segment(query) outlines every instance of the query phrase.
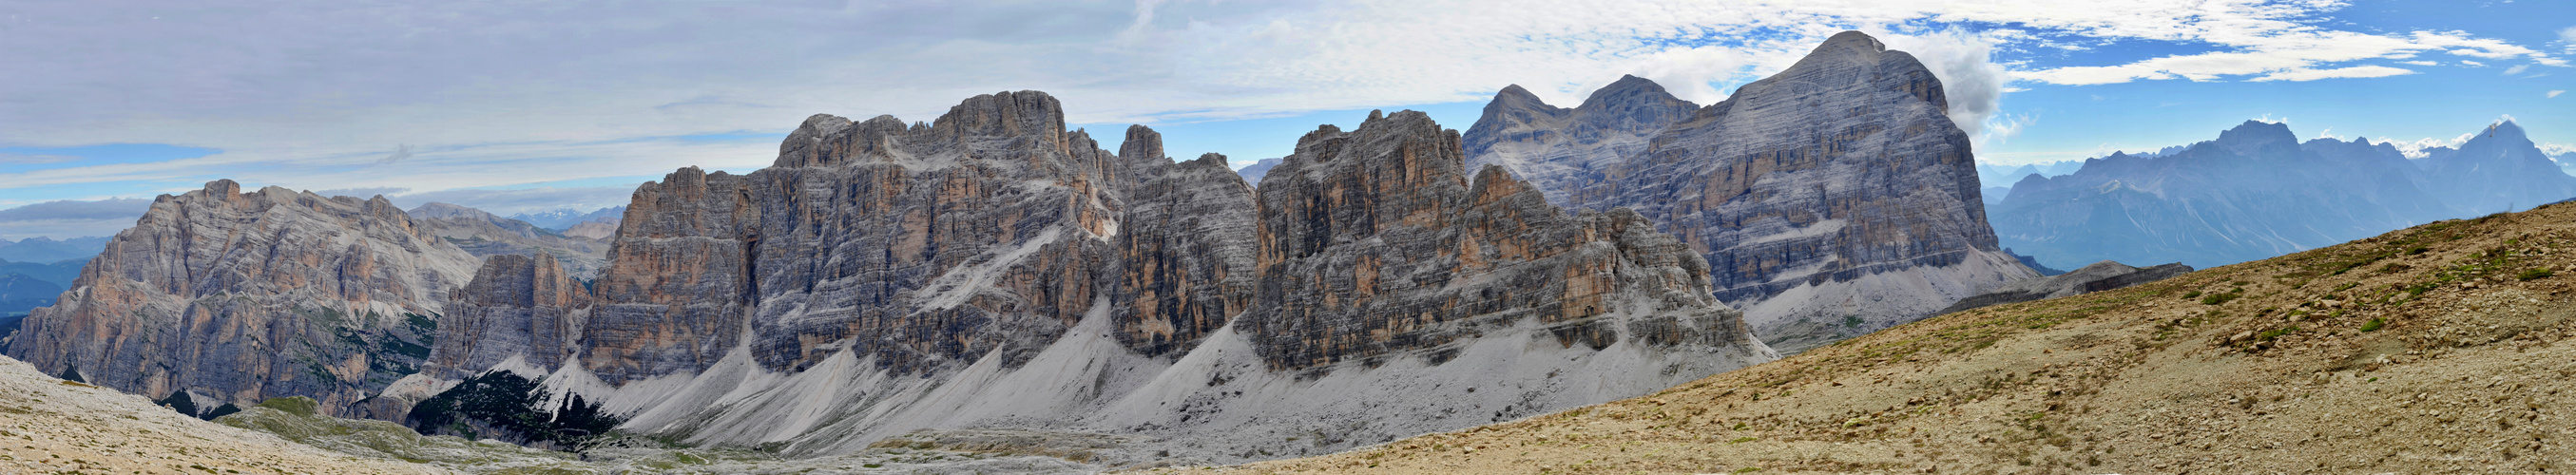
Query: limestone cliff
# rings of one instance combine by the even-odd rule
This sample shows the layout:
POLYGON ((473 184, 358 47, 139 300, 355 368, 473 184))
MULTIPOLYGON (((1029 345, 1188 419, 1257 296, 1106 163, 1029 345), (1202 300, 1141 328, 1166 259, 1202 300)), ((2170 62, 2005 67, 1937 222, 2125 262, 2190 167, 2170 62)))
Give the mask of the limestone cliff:
POLYGON ((1561 345, 1601 348, 1632 338, 1644 345, 1757 348, 1737 312, 1709 297, 1705 264, 1672 236, 1651 230, 1652 223, 1626 208, 1572 216, 1549 204, 1540 192, 1490 165, 1469 181, 1457 132, 1442 130, 1424 114, 1408 111, 1389 116, 1372 115, 1356 130, 1345 132, 1329 125, 1300 139, 1297 151, 1271 172, 1260 189, 1260 291, 1241 324, 1273 368, 1292 369, 1453 347, 1456 342, 1526 318, 1542 323, 1561 345))
POLYGON ((1584 209, 1632 208, 1706 257, 1717 297, 1743 310, 1762 338, 1785 349, 1801 349, 1920 318, 1986 286, 2036 275, 1999 249, 1985 215, 1968 137, 1945 116, 1947 101, 1940 81, 1917 60, 1856 31, 1834 36, 1782 73, 1745 85, 1728 98, 1646 133, 1679 103, 1637 78, 1622 79, 1571 112, 1546 106, 1516 89, 1500 93, 1468 140, 1476 163, 1521 164, 1534 184, 1570 207, 1584 209))
POLYGON ((1493 164, 1539 187, 1554 203, 1588 203, 1600 199, 1597 195, 1578 195, 1578 183, 1600 180, 1600 175, 1647 149, 1650 140, 1671 125, 1691 118, 1697 105, 1675 98, 1654 82, 1631 75, 1597 90, 1576 108, 1557 108, 1517 85, 1506 87, 1489 103, 1463 140, 1470 168, 1493 164))
POLYGON ((477 259, 431 234, 383 198, 326 197, 274 187, 244 194, 232 180, 218 180, 180 196, 161 195, 135 226, 116 235, 54 306, 35 310, 9 349, 10 355, 56 375, 76 370, 91 383, 158 398, 184 390, 203 405, 251 404, 271 396, 303 395, 322 400, 326 411, 343 414, 424 362, 449 289, 468 280, 477 259))
POLYGON ((1115 154, 1065 125, 1055 98, 1026 91, 973 97, 931 123, 814 115, 784 141, 774 166, 742 175, 685 169, 637 188, 593 291, 585 293, 547 258, 496 257, 460 292, 429 369, 403 386, 404 397, 425 396, 468 374, 499 368, 544 377, 548 389, 600 402, 633 430, 700 444, 760 445, 795 453, 840 453, 923 428, 1102 431, 1146 435, 1123 450, 1210 461, 1295 455, 1624 397, 1776 357, 1710 291, 1699 257, 1631 211, 1568 215, 1495 168, 1470 181, 1455 135, 1415 112, 1372 118, 1356 132, 1316 131, 1259 194, 1214 153, 1180 163, 1165 156, 1158 132, 1131 126, 1115 154))

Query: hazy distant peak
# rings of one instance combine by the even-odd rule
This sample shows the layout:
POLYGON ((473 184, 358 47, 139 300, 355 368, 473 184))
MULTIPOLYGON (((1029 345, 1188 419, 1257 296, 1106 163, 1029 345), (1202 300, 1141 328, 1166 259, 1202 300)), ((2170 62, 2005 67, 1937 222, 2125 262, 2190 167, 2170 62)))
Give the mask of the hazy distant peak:
POLYGON ((474 208, 443 202, 432 202, 415 207, 405 213, 416 218, 443 219, 463 218, 482 219, 499 219, 496 215, 474 208))
POLYGON ((2275 140, 2286 140, 2295 141, 2295 134, 2291 132, 2285 123, 2270 123, 2253 120, 2249 120, 2222 133, 2218 141, 2224 142, 2241 143, 2275 140))
POLYGON ((2509 141, 2518 139, 2527 141, 2528 139, 2523 128, 2511 119, 2505 119, 2492 126, 2484 133, 2471 139, 2475 140, 2481 138, 2491 138, 2504 139, 2509 141))

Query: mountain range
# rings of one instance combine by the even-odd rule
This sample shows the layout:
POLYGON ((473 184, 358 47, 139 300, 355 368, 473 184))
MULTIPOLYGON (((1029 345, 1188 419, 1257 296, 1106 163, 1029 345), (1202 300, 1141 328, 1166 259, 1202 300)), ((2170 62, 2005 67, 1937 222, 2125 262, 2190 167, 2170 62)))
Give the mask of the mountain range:
POLYGON ((43 371, 162 400, 245 407, 283 396, 312 397, 310 415, 398 420, 421 432, 570 448, 605 428, 662 442, 800 456, 857 453, 890 440, 945 440, 958 433, 1055 440, 1115 437, 1084 452, 1106 463, 1224 463, 1324 453, 1631 397, 1926 317, 1967 296, 2038 275, 1997 245, 1967 134, 1950 121, 1947 90, 1921 62, 1857 31, 1832 37, 1790 68, 1709 106, 1680 100, 1645 78, 1621 78, 1573 108, 1552 107, 1518 86, 1504 88, 1465 134, 1414 111, 1372 112, 1352 130, 1325 125, 1298 137, 1294 153, 1237 172, 1217 153, 1175 161, 1153 128, 1129 126, 1115 152, 1067 123, 1056 98, 1033 90, 973 96, 930 122, 812 115, 782 141, 771 166, 741 175, 686 167, 637 187, 627 207, 506 217, 437 202, 404 212, 382 198, 328 197, 274 187, 246 193, 229 179, 156 201, 136 226, 109 240, 53 307, 34 310, 5 352, 43 371))
POLYGON ((2179 261, 2197 267, 2213 267, 2316 248, 2435 220, 2476 216, 2576 197, 2576 178, 2560 172, 2511 121, 2501 121, 2455 149, 2434 148, 2424 160, 2408 160, 2392 144, 2327 138, 2300 142, 2284 124, 2249 121, 2221 133, 2217 139, 2159 156, 2114 155, 2089 161, 2072 175, 2022 177, 1989 216, 2002 244, 2057 268, 2109 259, 2124 262, 2179 261))
POLYGON ((600 222, 615 223, 625 215, 626 206, 614 206, 600 209, 586 211, 573 209, 560 209, 549 211, 514 214, 506 218, 527 223, 539 228, 560 232, 585 222, 600 222))
POLYGON ((12 261, 26 263, 53 263, 70 260, 85 260, 98 254, 104 247, 109 238, 105 237, 82 237, 59 240, 43 237, 32 237, 14 241, 0 240, 0 261, 12 261))

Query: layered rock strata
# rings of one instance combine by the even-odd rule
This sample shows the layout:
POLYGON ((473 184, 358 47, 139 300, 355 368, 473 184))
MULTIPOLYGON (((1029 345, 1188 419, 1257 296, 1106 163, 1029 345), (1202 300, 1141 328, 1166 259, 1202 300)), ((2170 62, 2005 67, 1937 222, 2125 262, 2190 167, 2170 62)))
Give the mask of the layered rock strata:
POLYGON ((1208 462, 1290 456, 1628 396, 1777 357, 1749 334, 1738 314, 1709 296, 1705 266, 1692 251, 1630 211, 1567 214, 1497 168, 1465 174, 1457 135, 1412 112, 1372 117, 1354 132, 1327 128, 1308 135, 1258 195, 1214 153, 1179 163, 1164 156, 1159 133, 1132 126, 1115 154, 1065 126, 1056 100, 1040 92, 1015 92, 971 98, 930 124, 815 116, 787 138, 775 165, 743 176, 686 169, 638 188, 593 292, 581 292, 544 258, 495 257, 458 296, 431 369, 405 386, 427 394, 468 374, 497 369, 541 375, 550 390, 601 402, 631 429, 700 444, 767 445, 794 453, 837 453, 925 427, 1144 434, 1128 449, 1208 462))
POLYGON ((1473 161, 1520 167, 1534 184, 1568 207, 1586 209, 1632 208, 1704 255, 1711 269, 1715 296, 1740 308, 1766 341, 1785 349, 1799 349, 1921 318, 1985 286, 2036 275, 2000 249, 1986 218, 1968 137, 1946 115, 1948 102, 1940 81, 1915 58, 1856 31, 1836 35, 1782 73, 1745 85, 1726 100, 1682 114, 1670 112, 1688 106, 1641 79, 1625 78, 1571 111, 1547 106, 1515 88, 1500 93, 1468 138, 1473 161))
POLYGON ((1375 113, 1354 132, 1328 126, 1301 138, 1296 152, 1271 171, 1260 191, 1260 292, 1242 324, 1274 369, 1296 369, 1446 347, 1484 332, 1485 327, 1527 318, 1545 325, 1561 344, 1602 348, 1626 338, 1648 346, 1756 347, 1737 313, 1709 297, 1704 263, 1673 237, 1653 230, 1652 223, 1626 208, 1571 215, 1550 204, 1540 192, 1492 165, 1468 179, 1458 134, 1442 130, 1425 115, 1410 111, 1382 117, 1375 113))
POLYGON ((272 396, 303 395, 322 400, 326 412, 345 414, 398 378, 414 372, 428 354, 449 289, 468 281, 477 259, 433 235, 386 200, 320 196, 273 187, 244 194, 232 180, 218 180, 180 196, 161 195, 134 227, 119 233, 52 307, 36 309, 10 346, 10 355, 56 375, 76 370, 91 383, 158 398, 184 390, 203 405, 251 404, 272 396))

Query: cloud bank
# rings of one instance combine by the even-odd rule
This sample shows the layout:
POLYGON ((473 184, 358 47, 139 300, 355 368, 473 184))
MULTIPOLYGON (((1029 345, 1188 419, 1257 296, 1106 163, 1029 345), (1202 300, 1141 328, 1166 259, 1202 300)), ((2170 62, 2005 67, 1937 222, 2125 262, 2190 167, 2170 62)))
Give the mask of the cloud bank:
POLYGON ((0 175, 0 192, 74 184, 137 183, 126 195, 179 189, 215 176, 304 188, 400 188, 433 191, 665 173, 680 166, 755 169, 774 157, 776 144, 699 139, 706 134, 785 132, 813 112, 928 120, 966 96, 1006 90, 1043 89, 1063 99, 1074 123, 1170 123, 1482 100, 1506 84, 1519 83, 1553 103, 1570 103, 1625 73, 1648 77, 1695 103, 1721 100, 1732 86, 1778 71, 1836 31, 1862 29, 1920 57, 1952 88, 1952 118, 1981 141, 2005 140, 2033 119, 2003 106, 2016 84, 2101 84, 2155 80, 2307 81, 2408 75, 2406 60, 2564 62, 2532 47, 2456 31, 2358 31, 2312 20, 2347 6, 2331 0, 2148 0, 2032 2, 1998 0, 1746 1, 1346 0, 1296 3, 1092 0, 958 4, 934 2, 545 2, 523 3, 285 1, 254 9, 172 0, 138 0, 108 8, 92 1, 12 5, 0 30, 0 84, 11 84, 11 107, 0 108, 0 146, 63 146, 112 143, 163 143, 220 149, 216 155, 166 162, 76 166, 0 175), (2110 64, 2049 67, 1995 62, 1999 51, 2080 50, 2116 42, 2176 42, 2208 50, 2110 64))

